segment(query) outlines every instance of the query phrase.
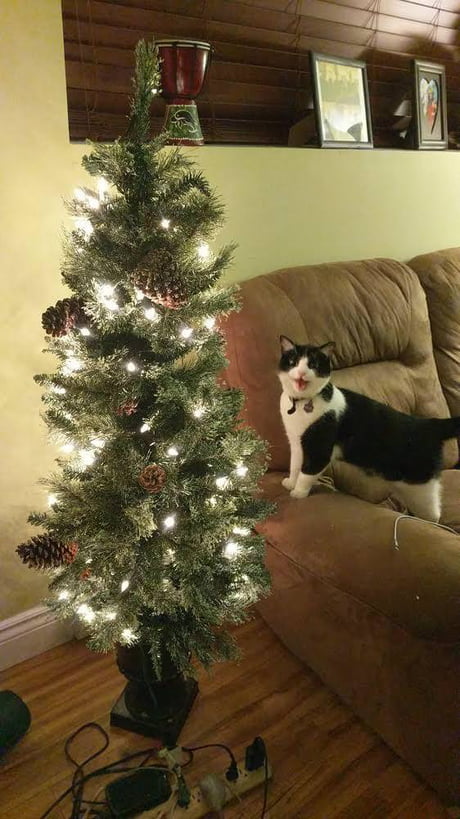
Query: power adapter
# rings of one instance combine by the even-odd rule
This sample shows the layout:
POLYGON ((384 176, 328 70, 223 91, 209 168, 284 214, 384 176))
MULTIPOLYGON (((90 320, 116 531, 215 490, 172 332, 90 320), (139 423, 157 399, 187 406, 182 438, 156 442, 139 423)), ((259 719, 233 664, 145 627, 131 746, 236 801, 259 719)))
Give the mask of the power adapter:
POLYGON ((147 767, 139 769, 131 774, 118 778, 107 785, 105 791, 106 799, 112 815, 118 819, 135 816, 145 811, 160 805, 167 801, 172 793, 167 771, 158 767, 147 767))
POLYGON ((266 751, 265 744, 262 738, 258 735, 246 749, 245 756, 245 769, 248 771, 252 771, 256 770, 264 765, 266 757, 266 751))

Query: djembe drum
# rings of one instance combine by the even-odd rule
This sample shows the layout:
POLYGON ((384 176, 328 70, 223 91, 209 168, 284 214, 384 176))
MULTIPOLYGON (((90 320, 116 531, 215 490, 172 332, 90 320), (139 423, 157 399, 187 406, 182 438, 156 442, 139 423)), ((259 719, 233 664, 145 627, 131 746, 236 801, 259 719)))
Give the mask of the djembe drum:
POLYGON ((161 79, 161 93, 166 101, 167 106, 163 128, 169 131, 169 144, 203 145, 203 137, 200 125, 195 99, 201 91, 210 61, 211 45, 205 42, 186 40, 163 39, 155 42, 159 50, 161 79))

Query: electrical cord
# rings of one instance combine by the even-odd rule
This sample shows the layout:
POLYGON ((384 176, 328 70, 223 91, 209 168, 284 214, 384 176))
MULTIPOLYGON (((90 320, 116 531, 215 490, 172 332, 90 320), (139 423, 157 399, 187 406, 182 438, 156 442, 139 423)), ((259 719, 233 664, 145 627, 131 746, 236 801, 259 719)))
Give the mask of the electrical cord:
MULTIPOLYGON (((110 774, 115 774, 134 771, 145 767, 148 761, 157 754, 161 746, 160 744, 123 757, 85 775, 84 768, 88 763, 103 753, 111 743, 106 731, 97 723, 89 722, 79 727, 66 741, 64 751, 67 759, 76 769, 73 775, 71 784, 39 818, 46 819, 54 809, 58 805, 71 793, 73 804, 69 819, 80 819, 83 809, 87 815, 90 810, 97 816, 107 816, 106 809, 102 814, 97 808, 107 808, 106 800, 84 799, 84 787, 88 781, 98 776, 110 774), (101 748, 89 756, 82 762, 78 762, 72 755, 69 750, 76 737, 87 729, 95 729, 102 735, 104 742, 101 748), (140 757, 144 757, 139 766, 128 766, 124 764, 140 757)), ((149 767, 160 767, 168 770, 166 765, 155 763, 149 767)))
POLYGON ((190 747, 182 746, 182 750, 192 755, 188 764, 193 760, 195 750, 196 751, 212 748, 219 748, 225 750, 231 759, 231 764, 226 773, 227 779, 232 781, 238 777, 238 768, 236 759, 231 749, 227 745, 216 743, 213 743, 200 746, 190 747))

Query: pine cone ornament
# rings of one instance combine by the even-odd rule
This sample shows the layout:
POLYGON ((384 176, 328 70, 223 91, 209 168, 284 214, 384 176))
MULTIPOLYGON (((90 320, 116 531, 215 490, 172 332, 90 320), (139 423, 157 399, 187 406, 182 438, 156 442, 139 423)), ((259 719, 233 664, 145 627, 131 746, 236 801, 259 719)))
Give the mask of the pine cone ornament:
POLYGON ((116 414, 119 416, 129 416, 133 415, 136 411, 138 407, 138 400, 130 400, 119 406, 116 410, 116 414))
POLYGON ((63 336, 78 325, 84 324, 88 324, 89 318, 83 308, 83 303, 81 299, 72 297, 59 300, 54 306, 50 306, 42 315, 42 325, 47 334, 57 337, 63 336))
POLYGON ((166 473, 164 469, 156 464, 152 464, 144 468, 140 474, 138 480, 139 484, 147 491, 151 493, 157 493, 161 490, 166 481, 166 473))
POLYGON ((55 539, 48 535, 41 535, 31 538, 28 542, 20 545, 16 550, 23 562, 31 568, 44 569, 57 568, 66 564, 72 563, 78 551, 78 544, 75 542, 64 543, 55 539))
POLYGON ((154 303, 172 309, 178 309, 184 305, 188 298, 188 294, 182 280, 178 275, 173 273, 166 275, 153 270, 138 270, 134 280, 135 285, 154 303))

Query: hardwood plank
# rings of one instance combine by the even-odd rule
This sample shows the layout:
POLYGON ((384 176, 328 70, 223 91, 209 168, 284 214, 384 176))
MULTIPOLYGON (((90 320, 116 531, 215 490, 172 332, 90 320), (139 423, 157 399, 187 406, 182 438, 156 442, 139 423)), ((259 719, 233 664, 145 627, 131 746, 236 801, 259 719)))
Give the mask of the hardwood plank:
MULTIPOLYGON (((367 729, 329 690, 282 645, 259 617, 236 630, 243 660, 217 666, 209 673, 199 672, 201 691, 181 736, 182 744, 203 744, 214 741, 228 743, 237 755, 243 755, 245 746, 258 734, 264 737, 274 769, 274 779, 269 788, 270 819, 420 819, 447 819, 448 814, 431 789, 419 780, 374 733, 367 729)), ((85 721, 97 721, 107 729, 110 707, 125 683, 110 655, 91 654, 81 642, 67 643, 4 673, 1 687, 11 687, 29 704, 33 717, 30 733, 9 753, 2 768, 0 795, 0 819, 36 819, 68 785, 73 771, 63 752, 64 739, 85 721)), ((147 748, 153 741, 118 729, 109 729, 111 746, 89 766, 91 770, 128 753, 147 748)), ((192 785, 208 771, 224 769, 227 760, 216 748, 197 754, 186 780, 192 785)), ((226 809, 226 819, 259 819, 262 795, 260 789, 247 795, 243 803, 226 809)), ((95 733, 81 736, 74 751, 81 758, 94 751, 100 741, 95 733)), ((69 798, 52 815, 52 819, 62 819, 70 814, 69 798)), ((95 780, 90 795, 103 784, 95 780)))

